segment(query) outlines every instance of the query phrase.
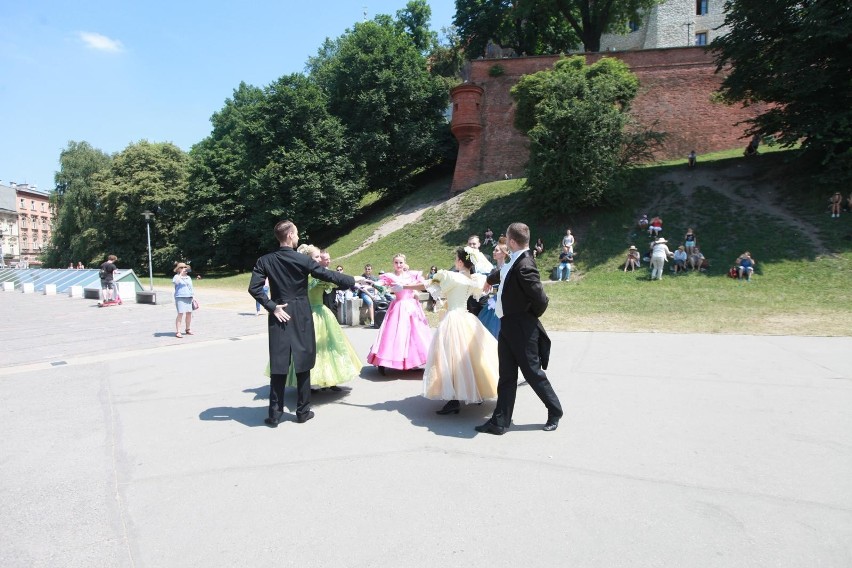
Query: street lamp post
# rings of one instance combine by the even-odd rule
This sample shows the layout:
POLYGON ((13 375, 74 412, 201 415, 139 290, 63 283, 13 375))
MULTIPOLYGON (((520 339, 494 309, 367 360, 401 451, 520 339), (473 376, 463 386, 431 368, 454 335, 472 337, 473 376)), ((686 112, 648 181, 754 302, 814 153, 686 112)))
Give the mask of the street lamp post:
POLYGON ((150 221, 155 215, 150 210, 145 210, 142 214, 145 218, 146 222, 147 234, 148 256, 149 274, 149 291, 153 291, 153 283, 152 260, 151 244, 150 229, 150 221))

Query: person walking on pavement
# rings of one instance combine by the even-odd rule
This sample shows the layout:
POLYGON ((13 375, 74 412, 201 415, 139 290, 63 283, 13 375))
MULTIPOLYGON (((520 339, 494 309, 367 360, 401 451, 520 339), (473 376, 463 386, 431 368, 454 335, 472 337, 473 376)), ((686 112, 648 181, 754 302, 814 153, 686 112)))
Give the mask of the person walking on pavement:
POLYGON ((283 413, 283 402, 286 378, 291 364, 295 368, 297 387, 296 418, 302 424, 315 416, 310 409, 310 371, 314 366, 316 358, 315 332, 312 314, 308 298, 308 276, 332 283, 342 288, 351 288, 357 281, 351 276, 324 268, 311 258, 296 251, 299 239, 297 227, 291 220, 277 222, 274 232, 281 248, 259 258, 253 268, 248 291, 269 313, 268 322, 270 369, 270 391, 268 416, 264 422, 273 429, 280 423, 283 413), (264 283, 269 278, 269 298, 263 293, 264 283))
POLYGON ((495 309, 501 323, 498 341, 499 377, 497 392, 498 398, 492 417, 484 424, 475 428, 478 432, 501 435, 510 427, 516 398, 518 372, 519 368, 527 382, 546 407, 548 413, 544 431, 555 431, 563 414, 561 404, 543 369, 548 367, 551 342, 539 319, 548 306, 549 300, 543 289, 536 263, 529 249, 529 227, 522 223, 513 223, 507 229, 506 236, 511 258, 501 269, 493 271, 487 278, 488 285, 500 284, 495 309))

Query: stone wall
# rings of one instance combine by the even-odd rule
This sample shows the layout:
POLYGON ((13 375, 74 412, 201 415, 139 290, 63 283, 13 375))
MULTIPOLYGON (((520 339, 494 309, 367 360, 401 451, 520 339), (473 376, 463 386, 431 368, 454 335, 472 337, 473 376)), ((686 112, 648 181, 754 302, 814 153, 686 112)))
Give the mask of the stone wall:
MULTIPOLYGON (((711 101, 711 96, 722 80, 721 74, 716 74, 712 56, 702 48, 692 47, 619 52, 587 55, 587 62, 592 63, 603 56, 614 57, 624 60, 640 80, 640 90, 630 113, 643 124, 667 133, 668 138, 660 158, 684 157, 692 148, 699 154, 746 145, 748 141, 741 139, 746 126, 736 124, 757 114, 761 107, 728 106, 711 101)), ((451 189, 455 193, 485 182, 504 178, 506 174, 516 177, 523 177, 529 150, 529 139, 514 128, 514 105, 508 90, 524 75, 551 68, 559 56, 541 56, 505 59, 477 60, 471 62, 467 85, 482 88, 479 108, 481 129, 478 134, 465 128, 467 152, 460 152, 451 189), (490 71, 498 64, 504 73, 492 78, 490 71), (471 134, 479 137, 478 141, 470 138, 471 134)), ((473 120, 467 113, 463 121, 469 123, 473 120)), ((456 88, 467 94, 471 90, 456 88)))

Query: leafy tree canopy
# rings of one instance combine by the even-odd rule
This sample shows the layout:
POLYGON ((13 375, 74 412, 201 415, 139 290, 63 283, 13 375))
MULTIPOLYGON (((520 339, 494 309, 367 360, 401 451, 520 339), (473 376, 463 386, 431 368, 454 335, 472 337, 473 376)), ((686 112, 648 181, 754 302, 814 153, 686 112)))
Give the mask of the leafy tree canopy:
POLYGON ((102 221, 100 238, 106 254, 116 254, 122 262, 144 273, 147 266, 146 222, 142 214, 147 209, 157 215, 151 223, 152 254, 154 270, 169 272, 175 261, 183 260, 183 254, 177 238, 188 214, 185 206, 189 165, 189 156, 174 144, 141 141, 130 145, 115 156, 107 173, 98 180, 96 188, 100 200, 102 221))
POLYGON ((579 37, 555 6, 552 0, 544 2, 540 0, 456 0, 456 11, 454 23, 463 39, 464 50, 469 59, 475 59, 485 55, 487 45, 490 39, 505 48, 511 48, 519 55, 539 55, 563 53, 575 48, 579 42, 579 37))
POLYGON ((342 122, 346 130, 352 159, 362 171, 371 190, 398 190, 405 187, 405 180, 420 169, 432 165, 436 160, 436 142, 449 127, 443 114, 448 105, 447 81, 429 73, 426 58, 409 35, 388 16, 378 16, 374 20, 355 24, 353 28, 335 41, 328 40, 309 64, 310 75, 327 95, 329 111, 342 122))
POLYGON ((638 81, 622 61, 611 58, 603 58, 593 65, 586 65, 584 57, 576 56, 559 60, 552 69, 523 77, 510 92, 517 103, 516 126, 530 137, 531 143, 527 183, 535 194, 537 202, 546 205, 548 213, 561 213, 602 204, 613 199, 624 170, 624 147, 627 140, 626 130, 629 106, 638 89, 638 81))
POLYGON ((804 148, 823 155, 827 161, 849 151, 852 140, 852 51, 849 46, 852 35, 852 8, 848 2, 784 0, 729 1, 725 3, 726 25, 730 26, 730 33, 714 40, 712 44, 719 70, 727 72, 720 90, 726 101, 748 103, 774 103, 770 108, 752 120, 750 133, 777 137, 782 144, 789 146, 801 141, 804 148))
POLYGON ((600 51, 600 36, 606 32, 620 32, 624 30, 628 21, 640 21, 641 13, 663 0, 456 0, 456 13, 454 21, 464 41, 466 51, 470 60, 484 55, 486 45, 490 39, 504 47, 512 47, 517 54, 538 55, 564 53, 576 49, 581 43, 588 52, 600 51))
POLYGON ((101 222, 99 197, 95 188, 98 178, 109 170, 112 160, 109 155, 85 142, 70 141, 60 154, 60 169, 55 176, 55 189, 51 196, 51 203, 56 213, 52 222, 52 235, 43 259, 46 266, 57 267, 65 267, 70 263, 83 262, 86 266, 104 257, 104 243, 99 229, 101 222))
POLYGON ((586 52, 600 52, 600 39, 602 34, 606 32, 618 33, 623 31, 628 21, 639 22, 643 13, 656 5, 661 4, 665 0, 539 0, 545 5, 554 5, 558 11, 567 21, 580 38, 586 52))
POLYGON ((290 218, 295 219, 304 234, 348 221, 355 213, 354 203, 363 190, 363 181, 350 159, 344 129, 340 121, 328 112, 325 95, 316 84, 299 73, 280 78, 263 90, 242 84, 222 110, 213 117, 214 128, 211 135, 193 148, 188 205, 193 213, 186 226, 183 239, 191 256, 200 264, 227 265, 245 269, 252 266, 257 256, 275 246, 272 228, 279 219, 290 218))

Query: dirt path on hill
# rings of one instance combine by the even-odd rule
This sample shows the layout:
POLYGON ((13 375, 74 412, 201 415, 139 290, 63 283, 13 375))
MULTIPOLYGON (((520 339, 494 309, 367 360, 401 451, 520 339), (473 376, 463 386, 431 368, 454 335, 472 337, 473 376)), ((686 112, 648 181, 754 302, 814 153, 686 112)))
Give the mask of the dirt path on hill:
POLYGON ((415 205, 401 210, 398 214, 379 227, 358 247, 355 250, 336 258, 341 260, 357 253, 365 249, 372 244, 394 232, 401 229, 407 225, 418 221, 427 210, 434 209, 436 210, 447 206, 451 206, 459 201, 463 193, 461 193, 449 199, 440 199, 415 205))
MULTIPOLYGON (((754 168, 751 164, 744 162, 728 169, 701 169, 700 164, 693 170, 672 171, 655 178, 656 182, 668 182, 678 189, 682 197, 686 200, 690 199, 694 190, 702 186, 709 188, 748 210, 759 209, 785 222, 793 234, 808 241, 817 255, 831 254, 820 237, 816 227, 798 217, 781 203, 773 183, 754 180, 754 168)), ((647 207, 650 218, 654 215, 653 209, 660 204, 656 201, 647 207)))

